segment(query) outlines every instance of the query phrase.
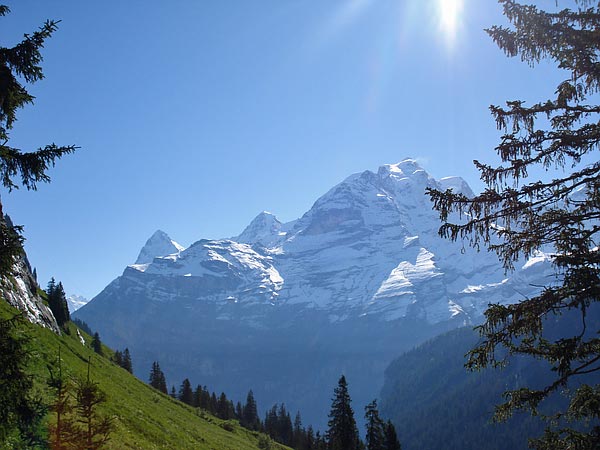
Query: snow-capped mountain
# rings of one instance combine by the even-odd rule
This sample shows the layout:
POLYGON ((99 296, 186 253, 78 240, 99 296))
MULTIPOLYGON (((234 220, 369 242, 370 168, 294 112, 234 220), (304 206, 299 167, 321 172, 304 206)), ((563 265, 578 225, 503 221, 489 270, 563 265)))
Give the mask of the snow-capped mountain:
POLYGON ((89 302, 89 299, 86 298, 82 296, 74 294, 67 296, 67 303, 70 314, 76 311, 83 306, 89 302))
POLYGON ((287 234, 284 230, 284 225, 271 212, 264 211, 252 220, 252 221, 239 236, 232 238, 232 240, 242 243, 258 244, 267 248, 272 247, 282 239, 287 234))
POLYGON ((350 176, 327 192, 299 219, 284 225, 272 214, 263 211, 237 237, 221 240, 199 240, 185 250, 160 230, 149 239, 135 263, 76 314, 100 332, 106 342, 117 347, 129 346, 143 364, 140 374, 155 360, 169 359, 170 375, 178 381, 195 375, 217 389, 242 398, 250 387, 268 402, 282 402, 300 409, 314 424, 321 420, 329 397, 324 380, 334 383, 342 371, 351 376, 360 392, 356 398, 366 403, 377 394, 386 364, 400 352, 444 330, 479 320, 488 303, 512 301, 535 291, 552 273, 548 257, 541 253, 529 261, 523 261, 515 274, 506 275, 495 255, 441 239, 437 233, 440 223, 424 190, 428 187, 473 195, 467 183, 457 176, 435 180, 415 160, 407 159, 397 164, 384 165, 376 172, 367 171, 350 176), (239 383, 243 371, 246 383, 239 383))
POLYGON ((136 265, 142 265, 151 263, 155 257, 164 256, 178 253, 184 250, 184 247, 172 240, 170 238, 166 233, 158 229, 147 241, 141 250, 135 262, 136 265))

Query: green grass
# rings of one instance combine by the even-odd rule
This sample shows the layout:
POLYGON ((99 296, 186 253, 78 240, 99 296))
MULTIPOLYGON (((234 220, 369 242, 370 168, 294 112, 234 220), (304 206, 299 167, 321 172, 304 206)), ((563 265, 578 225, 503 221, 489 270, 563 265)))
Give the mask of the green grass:
MULTIPOLYGON (((106 449, 172 449, 176 450, 191 449, 235 450, 242 449, 259 449, 259 440, 265 440, 264 435, 244 429, 236 421, 223 421, 201 410, 192 408, 157 391, 113 363, 106 357, 102 357, 94 353, 89 346, 91 338, 81 331, 87 343, 83 346, 77 337, 76 326, 69 324, 70 334, 57 335, 49 330, 26 322, 23 329, 31 339, 31 348, 33 355, 29 369, 35 380, 35 387, 49 404, 52 396, 46 385, 49 375, 48 364, 56 364, 60 347, 63 374, 74 377, 84 377, 87 372, 87 361, 91 358, 91 377, 107 395, 108 399, 99 409, 101 414, 113 417, 114 429, 106 449)), ((18 311, 0 300, 0 318, 12 317, 18 311)), ((287 448, 271 441, 270 449, 285 449, 287 448)), ((105 355, 110 356, 114 352, 105 346, 105 355)))

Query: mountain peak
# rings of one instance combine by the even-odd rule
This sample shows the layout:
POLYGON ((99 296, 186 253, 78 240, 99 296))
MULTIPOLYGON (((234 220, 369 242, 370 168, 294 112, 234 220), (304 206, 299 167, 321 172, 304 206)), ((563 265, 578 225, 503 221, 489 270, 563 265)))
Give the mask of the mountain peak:
POLYGON ((86 298, 80 295, 72 294, 67 297, 67 303, 70 314, 74 312, 89 302, 89 299, 86 298))
POLYGON ((444 191, 451 188, 453 192, 457 194, 459 193, 464 195, 468 197, 473 197, 474 194, 467 182, 463 178, 456 176, 451 176, 447 177, 441 178, 438 182, 440 186, 440 190, 444 191))
POLYGON ((379 167, 378 174, 380 176, 392 176, 396 178, 411 178, 415 176, 422 176, 429 177, 429 175, 419 164, 416 159, 406 158, 405 159, 395 164, 386 164, 379 167))
POLYGON ((263 211, 256 216, 240 235, 234 238, 234 240, 241 243, 254 244, 259 244, 267 247, 274 243, 279 238, 282 233, 282 223, 277 219, 275 215, 267 211, 263 211))
POLYGON ((147 264, 152 262, 155 257, 164 256, 171 254, 180 252, 184 250, 184 247, 171 239, 168 234, 161 230, 157 230, 146 242, 144 246, 141 250, 136 260, 135 264, 147 264))

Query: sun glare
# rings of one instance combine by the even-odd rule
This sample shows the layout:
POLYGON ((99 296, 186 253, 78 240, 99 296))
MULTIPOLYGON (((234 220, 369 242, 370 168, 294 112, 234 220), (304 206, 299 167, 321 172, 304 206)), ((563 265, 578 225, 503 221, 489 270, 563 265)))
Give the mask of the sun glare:
POLYGON ((438 0, 439 6, 439 12, 441 27, 448 37, 452 39, 456 32, 459 20, 463 5, 463 0, 438 0))

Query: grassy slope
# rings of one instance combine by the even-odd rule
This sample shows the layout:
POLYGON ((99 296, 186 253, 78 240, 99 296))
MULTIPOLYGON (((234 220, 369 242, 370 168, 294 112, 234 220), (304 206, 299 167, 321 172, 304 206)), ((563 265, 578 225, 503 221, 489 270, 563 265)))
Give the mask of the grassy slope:
MULTIPOLYGON (((258 449, 259 434, 240 427, 237 422, 228 421, 227 429, 233 427, 232 432, 222 428, 225 422, 208 414, 185 405, 153 389, 124 370, 111 363, 108 359, 96 355, 89 347, 90 337, 82 333, 86 340, 85 347, 78 339, 75 326, 70 323, 71 335, 58 336, 46 329, 26 323, 26 332, 32 339, 32 348, 34 356, 30 369, 35 378, 37 388, 49 401, 49 393, 46 387, 46 381, 49 376, 48 363, 57 361, 58 350, 60 346, 63 372, 73 376, 85 376, 87 369, 87 361, 91 356, 91 379, 99 383, 100 388, 107 394, 108 400, 100 409, 100 413, 114 417, 115 428, 106 449, 210 449, 219 450, 258 449)), ((10 317, 18 312, 0 300, 0 318, 10 317)), ((287 448, 272 442, 270 448, 279 449, 287 448)), ((105 348, 105 354, 112 354, 111 349, 105 348)), ((136 355, 132 355, 134 365, 136 355)))

